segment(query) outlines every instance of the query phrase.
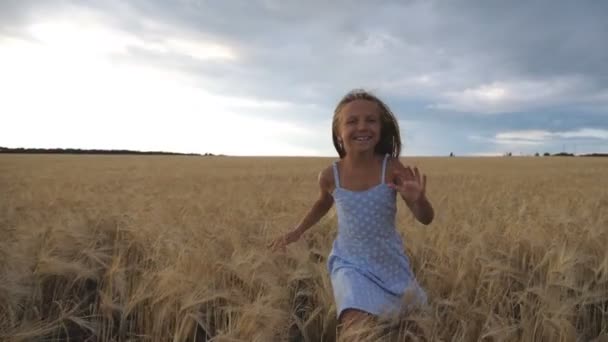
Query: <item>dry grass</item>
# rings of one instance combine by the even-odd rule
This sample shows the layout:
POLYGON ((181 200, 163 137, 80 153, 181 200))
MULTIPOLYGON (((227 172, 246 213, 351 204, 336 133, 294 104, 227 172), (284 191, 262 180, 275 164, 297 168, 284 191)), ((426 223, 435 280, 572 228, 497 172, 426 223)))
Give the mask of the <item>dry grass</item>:
MULTIPOLYGON (((86 156, 14 156, 0 157, 0 339, 18 341, 71 339, 75 340, 226 341, 335 341, 336 322, 332 291, 325 264, 336 230, 333 210, 284 255, 273 254, 264 247, 269 240, 298 222, 316 196, 316 174, 330 159, 280 158, 229 158, 86 156)), ((398 225, 418 279, 429 295, 430 307, 398 321, 384 321, 364 331, 369 340, 400 340, 404 339, 486 341, 608 341, 608 159, 580 158, 513 158, 434 158, 413 160, 429 175, 429 195, 437 211, 436 221, 428 228, 418 224, 399 202, 398 225)))

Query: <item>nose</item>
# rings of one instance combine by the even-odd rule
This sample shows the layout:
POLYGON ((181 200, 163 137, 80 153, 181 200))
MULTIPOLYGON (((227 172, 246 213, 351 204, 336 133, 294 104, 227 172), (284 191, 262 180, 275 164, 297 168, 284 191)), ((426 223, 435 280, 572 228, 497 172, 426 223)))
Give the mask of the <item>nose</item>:
POLYGON ((365 130, 367 127, 367 122, 366 124, 365 120, 360 120, 357 125, 357 129, 360 130, 365 130))

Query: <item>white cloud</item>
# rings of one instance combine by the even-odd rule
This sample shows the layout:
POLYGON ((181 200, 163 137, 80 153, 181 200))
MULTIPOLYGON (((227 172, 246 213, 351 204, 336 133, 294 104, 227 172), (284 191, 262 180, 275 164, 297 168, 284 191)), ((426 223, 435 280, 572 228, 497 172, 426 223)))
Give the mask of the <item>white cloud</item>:
POLYGON ((523 131, 518 131, 504 132, 496 134, 495 138, 501 141, 505 140, 514 141, 521 140, 534 142, 543 141, 549 139, 553 137, 555 133, 547 132, 549 131, 535 130, 525 130, 523 131))
POLYGON ((233 48, 217 43, 213 43, 177 38, 170 38, 165 40, 164 41, 165 47, 162 51, 174 51, 180 54, 184 54, 204 61, 213 59, 228 60, 232 61, 237 59, 237 54, 233 48))
POLYGON ((537 146, 542 145, 545 143, 542 141, 528 140, 510 139, 506 139, 502 138, 504 139, 496 139, 493 141, 497 144, 509 146, 537 146))
POLYGON ((465 154, 466 156, 479 157, 493 157, 502 156, 505 154, 502 152, 473 152, 475 153, 471 153, 465 154))
POLYGON ((578 140, 574 144, 575 153, 595 152, 599 149, 604 149, 602 142, 608 140, 608 130, 587 128, 583 128, 576 130, 568 131, 552 132, 544 130, 524 130, 501 132, 492 137, 487 138, 477 135, 468 136, 468 140, 476 142, 488 142, 494 144, 497 149, 505 151, 519 151, 523 153, 531 153, 538 152, 539 148, 552 150, 556 151, 567 146, 572 147, 572 143, 568 143, 569 138, 578 140))
POLYGON ((556 133, 559 137, 568 138, 582 138, 587 139, 591 138, 596 139, 608 139, 608 130, 602 129, 583 128, 575 131, 561 132, 556 133))
POLYGON ((432 108, 455 111, 491 114, 529 110, 543 106, 559 104, 566 102, 577 102, 570 97, 579 89, 583 89, 588 81, 576 75, 569 77, 558 77, 546 80, 525 80, 494 82, 460 90, 446 91, 441 94, 443 100, 430 106, 432 108))
POLYGON ((37 25, 32 31, 39 39, 38 43, 13 39, 0 41, 0 92, 3 96, 0 106, 3 124, 0 130, 3 145, 33 147, 63 147, 154 150, 191 152, 208 152, 238 155, 318 155, 319 151, 292 143, 293 139, 314 140, 317 133, 309 129, 284 120, 267 118, 267 111, 293 111, 296 104, 269 99, 212 94, 198 87, 186 75, 157 67, 125 63, 115 64, 106 55, 135 42, 110 31, 93 29, 78 32, 77 28, 52 23, 37 25), (100 41, 93 50, 79 44, 85 41, 86 32, 95 32, 100 41))
POLYGON ((591 153, 605 150, 608 142, 608 130, 604 129, 586 128, 576 130, 551 132, 546 130, 521 130, 501 132, 489 137, 478 134, 472 134, 467 136, 467 140, 477 144, 491 144, 488 146, 493 146, 494 151, 474 153, 471 155, 501 155, 512 150, 514 154, 519 153, 531 155, 536 152, 546 151, 561 152, 571 152, 579 154, 584 153, 591 153))
MULTIPOLYGON (((83 57, 107 55, 112 54, 127 53, 129 48, 138 48, 159 54, 171 54, 187 56, 203 61, 214 60, 228 61, 232 62, 238 60, 238 54, 235 47, 230 46, 199 37, 195 38, 184 32, 167 31, 163 35, 152 40, 146 40, 132 33, 103 24, 100 18, 80 12, 69 18, 59 16, 49 20, 36 22, 26 29, 29 34, 49 51, 54 51, 73 58, 77 56, 83 57)), ((160 31, 159 23, 155 29, 160 31)))
POLYGON ((498 142, 514 142, 522 144, 533 144, 555 139, 571 138, 590 139, 608 139, 608 130, 588 128, 584 128, 573 131, 552 132, 541 130, 525 130, 496 133, 495 140, 498 142))
POLYGON ((369 30, 351 38, 347 43, 348 50, 358 54, 369 55, 380 55, 393 48, 403 46, 402 41, 385 30, 374 29, 376 30, 369 30))

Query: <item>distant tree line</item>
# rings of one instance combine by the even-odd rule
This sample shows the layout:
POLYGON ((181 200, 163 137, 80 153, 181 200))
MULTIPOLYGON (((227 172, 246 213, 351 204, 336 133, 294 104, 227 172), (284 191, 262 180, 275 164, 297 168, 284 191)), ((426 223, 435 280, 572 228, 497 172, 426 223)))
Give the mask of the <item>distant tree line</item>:
MULTIPOLYGON (((577 156, 582 157, 608 157, 608 153, 598 153, 582 154, 576 155, 572 153, 562 152, 551 154, 549 152, 545 152, 542 156, 560 156, 573 157, 577 156)), ((513 155, 512 154, 511 152, 508 152, 503 155, 509 157, 513 155)), ((541 155, 538 152, 533 155, 537 157, 541 155)))
MULTIPOLYGON (((608 157, 608 153, 598 153, 582 154, 576 155, 572 153, 569 153, 563 152, 551 154, 547 152, 546 152, 542 155, 545 156, 560 156, 573 157, 577 156, 582 157, 608 157)), ((539 156, 538 152, 537 154, 536 152, 535 156, 539 156)))
POLYGON ((145 151, 123 150, 82 149, 68 148, 65 149, 61 148, 52 148, 48 149, 38 148, 12 148, 0 147, 0 153, 25 154, 84 154, 107 155, 171 155, 194 156, 215 156, 211 153, 200 154, 192 153, 181 153, 157 151, 145 151))
MULTIPOLYGON (((593 153, 576 155, 572 153, 561 152, 559 153, 550 154, 549 152, 545 152, 542 156, 569 156, 574 157, 572 156, 587 157, 608 157, 608 153, 593 153)), ((507 152, 502 155, 505 157, 510 157, 512 156, 512 152, 507 152)), ((451 151, 449 157, 455 157, 455 154, 451 151)), ((535 157, 539 157, 540 155, 537 151, 534 155, 535 157)))
POLYGON ((584 154, 578 156, 589 157, 608 157, 608 153, 591 153, 589 154, 584 154))

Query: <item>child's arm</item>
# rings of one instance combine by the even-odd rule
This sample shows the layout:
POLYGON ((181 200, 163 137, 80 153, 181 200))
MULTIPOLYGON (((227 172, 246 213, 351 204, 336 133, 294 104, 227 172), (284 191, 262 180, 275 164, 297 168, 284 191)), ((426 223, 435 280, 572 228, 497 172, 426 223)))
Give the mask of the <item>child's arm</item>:
POLYGON ((318 179, 320 190, 319 196, 313 205, 304 217, 294 229, 296 231, 301 235, 307 230, 317 223, 330 209, 334 202, 333 198, 329 191, 329 187, 330 185, 324 176, 322 171, 318 179))
POLYGON ((422 194, 420 198, 416 201, 412 202, 408 201, 404 198, 404 200, 418 221, 423 224, 426 225, 430 224, 434 218, 434 210, 431 203, 426 196, 426 194, 422 194))
POLYGON ((303 234, 306 231, 313 226, 327 213, 334 203, 333 197, 330 193, 333 180, 332 169, 330 168, 323 171, 319 174, 318 181, 320 192, 316 201, 299 223, 289 232, 273 241, 269 246, 273 249, 284 249, 285 246, 298 240, 303 234))
POLYGON ((421 176, 416 166, 413 172, 410 167, 405 167, 398 159, 394 159, 392 165, 392 175, 393 181, 388 185, 398 191, 408 207, 419 222, 425 225, 430 224, 434 218, 434 210, 426 195, 426 175, 421 176))

